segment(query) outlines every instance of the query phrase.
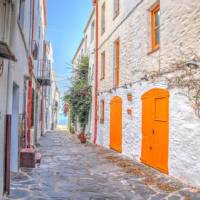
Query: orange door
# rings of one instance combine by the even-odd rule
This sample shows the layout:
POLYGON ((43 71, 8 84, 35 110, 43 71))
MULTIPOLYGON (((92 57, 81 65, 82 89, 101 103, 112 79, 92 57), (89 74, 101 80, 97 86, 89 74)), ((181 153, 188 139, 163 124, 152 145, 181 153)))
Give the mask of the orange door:
POLYGON ((167 90, 159 89, 153 89, 143 95, 142 100, 142 153, 141 158, 142 162, 155 168, 165 173, 168 173, 168 152, 169 118, 169 94, 167 90))
POLYGON ((121 153, 122 151, 122 99, 119 97, 115 97, 111 100, 110 107, 110 148, 117 151, 121 153))

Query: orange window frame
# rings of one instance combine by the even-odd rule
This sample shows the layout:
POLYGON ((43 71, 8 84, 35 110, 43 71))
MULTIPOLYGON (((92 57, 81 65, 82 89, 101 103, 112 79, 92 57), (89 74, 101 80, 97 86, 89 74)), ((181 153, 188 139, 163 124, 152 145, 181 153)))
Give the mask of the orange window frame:
POLYGON ((151 38, 152 46, 152 50, 159 49, 160 47, 160 41, 159 44, 156 44, 156 33, 158 30, 160 35, 160 25, 158 26, 156 26, 156 15, 160 10, 160 5, 158 2, 151 10, 151 38))
POLYGON ((115 52, 115 64, 114 69, 115 67, 114 72, 114 86, 117 87, 119 86, 119 75, 120 59, 120 41, 121 40, 117 39, 114 44, 115 48, 114 50, 115 52))
POLYGON ((101 100, 101 112, 100 123, 103 124, 104 124, 104 120, 105 108, 105 101, 103 100, 101 100))
POLYGON ((106 62, 105 57, 106 56, 105 52, 106 51, 102 52, 101 57, 101 80, 105 79, 105 65, 106 63, 105 60, 106 62))

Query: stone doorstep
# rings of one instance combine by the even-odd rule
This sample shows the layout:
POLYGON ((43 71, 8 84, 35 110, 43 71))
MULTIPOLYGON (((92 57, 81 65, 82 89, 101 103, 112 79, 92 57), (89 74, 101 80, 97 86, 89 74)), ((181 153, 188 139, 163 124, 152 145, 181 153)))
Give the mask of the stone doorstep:
POLYGON ((35 168, 36 163, 40 163, 41 161, 41 154, 34 148, 23 148, 25 149, 21 149, 20 152, 20 167, 33 168, 35 168))

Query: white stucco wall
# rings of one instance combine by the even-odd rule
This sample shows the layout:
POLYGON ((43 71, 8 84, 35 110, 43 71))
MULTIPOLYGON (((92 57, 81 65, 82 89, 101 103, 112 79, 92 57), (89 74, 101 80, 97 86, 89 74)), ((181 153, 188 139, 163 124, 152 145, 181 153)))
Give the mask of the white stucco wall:
MULTIPOLYGON (((101 6, 105 1, 106 5, 106 28, 105 33, 101 36, 101 21, 99 21, 99 78, 101 73, 100 67, 101 63, 100 55, 104 50, 106 53, 106 65, 105 80, 99 80, 99 99, 98 97, 99 107, 102 97, 105 101, 105 124, 98 123, 98 128, 97 143, 109 149, 110 137, 110 101, 113 96, 120 96, 123 100, 123 126, 122 130, 123 138, 122 153, 134 159, 140 161, 142 136, 141 127, 141 116, 142 108, 141 95, 154 87, 167 88, 167 83, 165 78, 156 78, 151 82, 140 81, 127 88, 129 89, 121 88, 113 89, 113 57, 114 41, 119 38, 120 40, 120 86, 139 80, 145 75, 153 71, 166 71, 181 61, 189 61, 196 55, 200 56, 200 36, 199 32, 200 20, 200 5, 198 0, 185 0, 181 2, 181 7, 179 1, 167 0, 160 0, 161 22, 160 34, 161 40, 160 44, 161 46, 159 50, 155 52, 151 53, 151 45, 150 8, 158 1, 154 0, 139 0, 135 1, 129 0, 120 0, 120 15, 113 21, 113 6, 112 1, 106 0, 99 0, 99 20, 101 20, 101 6), (133 94, 133 101, 129 102, 126 95, 130 92, 133 94), (127 113, 128 108, 132 108, 133 117, 130 117, 127 113), (112 88, 112 92, 107 92, 112 88)), ((185 90, 176 88, 170 90, 170 105, 169 112, 170 116, 169 141, 169 175, 179 178, 184 181, 193 185, 200 186, 200 177, 199 173, 200 165, 200 151, 199 147, 200 143, 200 126, 199 119, 195 114, 192 103, 184 94, 185 90)), ((171 77, 177 76, 175 72, 171 77)), ((98 114, 100 119, 100 112, 98 114)))
MULTIPOLYGON (((170 104, 169 111, 170 115, 169 130, 169 175, 176 177, 192 185, 200 186, 200 174, 198 173, 200 168, 200 138, 199 133, 200 127, 199 118, 194 113, 191 103, 186 96, 182 95, 179 90, 170 90, 170 104)), ((99 103, 103 98, 105 102, 105 120, 104 124, 98 123, 98 127, 97 144, 101 145, 109 149, 110 139, 110 101, 115 96, 121 97, 123 101, 122 128, 122 154, 127 156, 140 162, 142 138, 142 105, 141 96, 146 92, 153 88, 166 88, 166 84, 162 83, 138 82, 140 83, 135 84, 127 89, 120 88, 115 91, 113 89, 112 93, 105 93, 99 96, 99 103), (132 93, 134 101, 130 102, 127 99, 127 93, 132 93), (131 108, 132 110, 132 118, 126 111, 131 108)))

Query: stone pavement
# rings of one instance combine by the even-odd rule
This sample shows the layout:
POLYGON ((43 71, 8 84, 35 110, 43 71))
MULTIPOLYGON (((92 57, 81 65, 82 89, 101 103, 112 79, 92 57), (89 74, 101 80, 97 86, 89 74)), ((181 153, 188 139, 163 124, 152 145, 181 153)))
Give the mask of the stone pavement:
POLYGON ((181 199, 186 200, 200 200, 200 192, 196 189, 187 187, 178 181, 168 177, 142 164, 127 159, 113 151, 90 144, 81 145, 76 137, 63 132, 51 132, 42 137, 40 141, 40 150, 42 154, 42 163, 35 169, 21 169, 20 173, 12 176, 11 193, 7 200, 81 200, 160 200, 162 199, 177 200, 181 199))

